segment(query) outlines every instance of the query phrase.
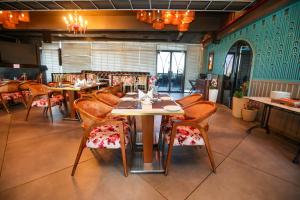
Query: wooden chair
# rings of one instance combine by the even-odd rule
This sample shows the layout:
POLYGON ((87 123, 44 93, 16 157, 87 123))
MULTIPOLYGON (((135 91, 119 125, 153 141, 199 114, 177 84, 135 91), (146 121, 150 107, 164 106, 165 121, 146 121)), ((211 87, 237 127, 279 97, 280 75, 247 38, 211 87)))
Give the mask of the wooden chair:
POLYGON ((82 121, 82 127, 84 132, 74 164, 71 175, 74 176, 75 172, 83 150, 86 147, 94 149, 116 149, 120 148, 121 150, 123 163, 124 175, 128 176, 127 170, 126 147, 128 143, 129 139, 128 140, 129 134, 128 135, 129 126, 124 121, 112 119, 109 115, 112 109, 112 107, 102 102, 92 98, 84 98, 78 99, 74 102, 74 106, 79 114, 82 121))
MULTIPOLYGON (((96 99, 112 107, 114 107, 118 105, 121 100, 118 96, 111 94, 113 93, 105 92, 101 91, 103 90, 97 90, 99 91, 95 91, 93 94, 96 99)), ((128 121, 129 125, 133 131, 133 137, 130 138, 134 139, 132 143, 133 145, 135 143, 136 131, 136 120, 135 116, 127 116, 126 119, 128 121)), ((119 117, 116 118, 120 118, 120 115, 119 117)))
POLYGON ((20 91, 19 90, 19 86, 20 82, 18 81, 9 81, 0 85, 0 101, 3 105, 8 114, 10 112, 8 108, 7 102, 11 100, 13 101, 17 101, 19 100, 24 104, 25 108, 27 108, 25 98, 22 92, 20 91))
POLYGON ((22 92, 25 99, 26 105, 28 104, 29 99, 31 95, 31 93, 29 89, 28 85, 32 84, 36 84, 38 82, 34 80, 26 80, 28 81, 24 81, 20 83, 18 89, 22 92))
POLYGON ((168 173, 172 152, 173 146, 196 146, 196 145, 200 146, 205 145, 210 161, 214 173, 216 169, 214 160, 209 141, 207 133, 209 128, 208 123, 208 118, 216 112, 217 108, 215 104, 211 102, 205 101, 200 101, 188 106, 184 107, 185 115, 185 120, 175 120, 169 123, 164 135, 163 144, 164 147, 164 142, 168 142, 168 150, 166 162, 165 167, 165 175, 169 174, 168 173))
POLYGON ((93 93, 93 94, 97 100, 104 102, 104 103, 113 107, 117 105, 121 100, 120 97, 117 96, 107 91, 108 92, 104 91, 98 90, 93 93))
POLYGON ((59 105, 60 109, 61 109, 62 104, 63 100, 63 96, 61 95, 53 95, 51 90, 45 85, 36 83, 32 83, 34 84, 28 84, 26 85, 30 91, 31 95, 27 105, 28 108, 25 120, 27 121, 30 112, 32 107, 40 107, 44 108, 43 114, 47 116, 48 109, 49 111, 52 124, 53 122, 52 107, 59 105))
POLYGON ((203 95, 201 94, 196 94, 198 93, 189 95, 175 101, 180 105, 180 106, 185 107, 194 103, 198 101, 204 100, 203 99, 203 95))

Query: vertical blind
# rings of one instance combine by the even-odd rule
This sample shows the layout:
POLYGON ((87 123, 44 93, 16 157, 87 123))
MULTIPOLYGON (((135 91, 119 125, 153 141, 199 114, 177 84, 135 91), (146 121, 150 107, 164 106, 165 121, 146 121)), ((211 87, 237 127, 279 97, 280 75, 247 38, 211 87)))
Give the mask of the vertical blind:
POLYGON ((89 42, 67 41, 61 41, 62 61, 62 66, 59 66, 58 50, 60 46, 58 42, 49 44, 45 42, 42 47, 42 64, 48 66, 47 77, 48 81, 51 81, 51 73, 58 73, 79 72, 82 70, 107 71, 122 71, 145 72, 150 72, 150 74, 156 74, 156 54, 157 50, 187 51, 185 77, 185 89, 189 89, 190 87, 188 80, 196 78, 200 71, 202 56, 202 50, 199 45, 168 43, 159 43, 133 42, 89 42))

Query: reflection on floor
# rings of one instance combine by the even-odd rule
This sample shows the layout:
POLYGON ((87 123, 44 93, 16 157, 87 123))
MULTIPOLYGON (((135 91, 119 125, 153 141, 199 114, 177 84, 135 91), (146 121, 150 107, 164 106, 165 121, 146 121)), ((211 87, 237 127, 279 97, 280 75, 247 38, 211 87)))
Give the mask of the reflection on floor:
POLYGON ((122 173, 121 153, 117 150, 104 150, 93 152, 85 149, 76 173, 74 177, 70 176, 71 170, 78 148, 82 131, 78 122, 62 121, 60 112, 56 109, 54 114, 55 120, 53 125, 48 119, 42 118, 42 111, 34 108, 28 122, 24 122, 25 112, 23 106, 13 108, 12 116, 7 114, 0 110, 0 162, 1 166, 0 189, 0 200, 19 199, 25 200, 30 199, 114 199, 230 199, 280 199, 292 200, 300 199, 300 166, 292 164, 291 160, 297 148, 284 140, 272 134, 268 135, 262 130, 256 129, 249 136, 245 131, 251 124, 232 117, 230 111, 225 106, 219 106, 217 113, 211 120, 210 124, 209 137, 217 166, 217 174, 212 174, 205 148, 176 148, 174 152, 169 175, 165 176, 160 174, 146 174, 142 175, 130 174, 126 179, 122 173))

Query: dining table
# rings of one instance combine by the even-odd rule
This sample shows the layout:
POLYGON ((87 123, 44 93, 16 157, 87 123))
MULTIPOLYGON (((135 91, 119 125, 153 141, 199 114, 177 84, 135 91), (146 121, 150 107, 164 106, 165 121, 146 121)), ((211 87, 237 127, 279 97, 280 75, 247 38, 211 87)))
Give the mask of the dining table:
POLYGON ((64 120, 78 120, 78 118, 76 114, 76 111, 73 104, 77 97, 78 97, 78 93, 81 92, 88 91, 94 89, 99 89, 102 87, 106 86, 108 84, 105 82, 97 82, 99 83, 94 83, 89 85, 85 85, 78 87, 75 86, 71 84, 62 84, 61 86, 57 86, 49 87, 50 90, 55 91, 61 91, 64 97, 64 101, 65 107, 67 110, 67 114, 64 118, 64 120))
MULTIPOLYGON (((113 109, 111 113, 112 115, 133 116, 141 116, 141 125, 142 129, 141 136, 141 141, 136 141, 142 146, 141 150, 135 149, 134 147, 133 157, 130 170, 133 173, 163 173, 164 171, 162 160, 162 156, 157 156, 153 153, 154 141, 154 126, 157 121, 157 120, 153 121, 155 116, 177 115, 184 115, 184 110, 167 94, 154 94, 151 102, 146 104, 139 100, 137 93, 127 93, 121 100, 119 104, 113 109), (174 109, 166 109, 168 108, 176 108, 174 109)), ((160 124, 156 124, 156 125, 160 126, 160 124)))

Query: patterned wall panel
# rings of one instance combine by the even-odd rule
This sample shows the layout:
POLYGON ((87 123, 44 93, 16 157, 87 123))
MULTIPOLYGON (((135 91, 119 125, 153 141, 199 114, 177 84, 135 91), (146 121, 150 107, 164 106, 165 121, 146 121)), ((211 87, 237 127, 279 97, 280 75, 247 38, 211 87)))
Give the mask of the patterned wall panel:
POLYGON ((300 1, 295 3, 263 18, 223 38, 219 44, 211 44, 206 48, 205 55, 205 65, 207 67, 208 53, 212 51, 215 53, 213 73, 219 74, 223 74, 223 66, 227 52, 234 43, 239 40, 246 40, 250 45, 254 53, 253 62, 253 70, 252 79, 257 80, 276 80, 300 82, 300 5, 300 1))

